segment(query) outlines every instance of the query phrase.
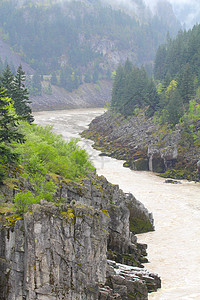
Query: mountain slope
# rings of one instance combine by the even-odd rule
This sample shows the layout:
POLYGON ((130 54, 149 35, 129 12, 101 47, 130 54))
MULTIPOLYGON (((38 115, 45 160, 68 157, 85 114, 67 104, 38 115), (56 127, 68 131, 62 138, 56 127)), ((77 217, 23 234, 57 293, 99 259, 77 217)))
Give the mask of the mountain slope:
MULTIPOLYGON (((62 4, 44 1, 39 1, 31 2, 27 5, 17 6, 15 1, 7 1, 1 3, 0 10, 0 24, 3 33, 13 50, 19 52, 26 61, 35 69, 44 74, 48 74, 59 69, 67 66, 78 73, 83 75, 89 70, 92 76, 95 70, 100 77, 104 76, 108 70, 113 71, 117 64, 125 61, 128 56, 136 64, 143 64, 151 62, 154 57, 156 49, 160 43, 164 42, 168 31, 173 35, 181 28, 174 15, 171 26, 163 14, 162 17, 159 9, 157 16, 147 15, 148 9, 143 5, 142 7, 142 1, 137 1, 138 15, 132 14, 131 16, 120 9, 114 9, 100 1, 64 1, 62 4), (143 18, 140 16, 143 11, 143 18)), ((172 15, 171 8, 167 7, 165 8, 172 15)))

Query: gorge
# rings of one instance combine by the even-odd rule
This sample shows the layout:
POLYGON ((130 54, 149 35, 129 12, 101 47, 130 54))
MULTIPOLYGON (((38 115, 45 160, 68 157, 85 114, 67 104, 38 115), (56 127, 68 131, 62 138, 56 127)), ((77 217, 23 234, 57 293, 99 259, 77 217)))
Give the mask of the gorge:
MULTIPOLYGON (((0 248, 0 298, 4 300, 19 299, 28 300, 89 299, 93 300, 100 299, 148 299, 148 292, 156 291, 161 285, 159 276, 144 269, 142 264, 147 261, 146 256, 146 244, 138 243, 135 233, 145 232, 154 229, 152 214, 148 212, 141 202, 137 201, 132 194, 122 192, 117 185, 110 183, 102 176, 98 176, 93 173, 89 176, 77 181, 69 180, 55 173, 49 173, 46 179, 50 182, 52 177, 57 185, 53 201, 45 197, 38 202, 33 202, 26 211, 22 201, 15 211, 8 209, 14 206, 11 200, 15 194, 22 195, 24 191, 33 191, 35 187, 30 181, 20 175, 22 170, 13 170, 12 177, 2 181, 0 186, 1 200, 0 205, 1 209, 0 222, 1 243, 0 248), (18 207, 22 208, 21 213, 18 207)), ((57 120, 71 116, 71 121, 66 128, 74 127, 75 115, 85 128, 85 122, 82 117, 88 117, 86 112, 78 116, 76 111, 69 111, 69 115, 64 112, 49 112, 55 122, 57 113, 62 114, 57 120)), ((68 138, 71 132, 66 132, 68 138)), ((24 197, 29 197, 27 192, 24 197)))
MULTIPOLYGON (((91 156, 99 175, 104 175, 111 183, 118 184, 126 192, 130 192, 147 207, 150 212, 153 212, 155 223, 155 232, 142 234, 138 236, 139 242, 144 242, 148 244, 148 260, 147 269, 160 275, 162 280, 162 287, 158 292, 149 294, 149 299, 192 299, 198 299, 200 295, 199 282, 200 274, 199 267, 199 254, 197 250, 200 246, 199 237, 200 215, 199 196, 200 184, 183 180, 181 184, 170 184, 164 183, 164 179, 158 177, 150 172, 140 171, 133 171, 123 167, 123 162, 112 158, 99 156, 100 152, 91 148, 92 142, 88 140, 81 140, 80 145, 85 147, 91 156)), ((96 116, 100 115, 105 111, 102 109, 87 109, 85 110, 78 110, 46 112, 35 113, 36 122, 43 125, 52 124, 55 131, 62 134, 66 138, 76 138, 96 116)))

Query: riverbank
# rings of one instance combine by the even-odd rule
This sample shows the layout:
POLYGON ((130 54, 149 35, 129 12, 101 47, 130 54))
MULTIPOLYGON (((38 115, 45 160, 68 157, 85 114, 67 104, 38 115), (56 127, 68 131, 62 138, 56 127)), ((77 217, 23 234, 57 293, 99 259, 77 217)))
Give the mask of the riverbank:
POLYGON ((96 84, 90 83, 84 83, 77 89, 70 92, 61 87, 54 85, 51 86, 51 93, 45 93, 45 91, 48 87, 49 81, 42 81, 42 95, 38 96, 30 96, 31 106, 33 111, 46 111, 50 110, 54 111, 56 110, 75 109, 84 108, 101 107, 105 107, 107 102, 111 99, 111 95, 112 81, 104 80, 99 80, 96 84))
MULTIPOLYGON (((108 180, 114 184, 119 184, 120 188, 126 192, 130 192, 147 207, 150 212, 153 212, 155 223, 155 231, 137 236, 139 241, 148 244, 148 256, 149 262, 146 268, 159 274, 162 280, 162 288, 156 293, 149 294, 149 299, 153 300, 190 299, 198 300, 200 297, 200 289, 199 285, 200 273, 199 265, 200 257, 199 251, 200 243, 199 237, 200 219, 200 205, 199 201, 200 187, 199 183, 190 182, 182 180, 182 184, 168 184, 164 183, 165 180, 148 171, 134 171, 123 167, 124 162, 105 156, 99 156, 100 152, 91 147, 93 142, 89 140, 81 139, 80 145, 86 148, 90 155, 99 175, 105 176, 108 180)), ((105 111, 102 109, 82 109, 80 110, 74 110, 50 112, 42 112, 35 114, 36 123, 43 125, 49 124, 54 126, 54 131, 63 135, 66 140, 71 137, 78 138, 80 132, 87 128, 89 123, 97 116, 99 116, 105 111)))
POLYGON ((200 175, 199 161, 200 155, 200 150, 198 146, 192 145, 185 135, 185 132, 178 126, 172 130, 166 126, 157 124, 152 118, 147 118, 144 112, 140 111, 137 115, 127 118, 119 114, 114 114, 110 111, 108 111, 91 122, 88 129, 84 131, 81 135, 86 138, 94 140, 94 148, 103 152, 103 155, 110 156, 119 159, 125 160, 124 166, 132 169, 133 170, 149 170, 157 173, 161 173, 163 177, 170 177, 178 179, 186 179, 199 181, 200 175))

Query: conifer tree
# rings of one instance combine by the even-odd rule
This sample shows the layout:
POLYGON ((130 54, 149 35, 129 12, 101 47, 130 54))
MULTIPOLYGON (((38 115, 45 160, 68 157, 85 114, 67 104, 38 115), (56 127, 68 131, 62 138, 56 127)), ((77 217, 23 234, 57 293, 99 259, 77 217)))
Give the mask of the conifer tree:
POLYGON ((39 95, 43 94, 42 93, 41 77, 40 76, 37 71, 36 74, 35 72, 32 78, 32 93, 34 96, 39 95))
POLYGON ((16 141, 14 142, 22 143, 26 140, 24 140, 24 135, 19 132, 18 126, 19 118, 15 113, 15 112, 13 108, 13 101, 7 96, 7 92, 4 87, 0 86, 0 157, 1 163, 5 164, 8 163, 13 163, 17 160, 18 156, 13 150, 12 147, 12 142, 16 141))
POLYGON ((124 93, 125 77, 123 67, 120 65, 119 65, 116 71, 116 73, 113 85, 112 92, 111 107, 117 109, 118 111, 121 106, 122 108, 124 97, 124 93))
POLYGON ((8 91, 6 92, 8 97, 12 98, 13 88, 13 84, 14 76, 9 65, 7 64, 2 72, 0 79, 0 84, 8 91))
POLYGON ((14 78, 13 83, 13 87, 12 98, 14 101, 14 107, 16 111, 17 114, 26 118, 29 123, 31 123, 35 120, 34 119, 31 113, 32 113, 31 109, 29 105, 31 102, 29 99, 29 94, 27 88, 26 88, 24 83, 26 79, 25 73, 22 69, 22 66, 20 65, 17 70, 17 72, 14 78))

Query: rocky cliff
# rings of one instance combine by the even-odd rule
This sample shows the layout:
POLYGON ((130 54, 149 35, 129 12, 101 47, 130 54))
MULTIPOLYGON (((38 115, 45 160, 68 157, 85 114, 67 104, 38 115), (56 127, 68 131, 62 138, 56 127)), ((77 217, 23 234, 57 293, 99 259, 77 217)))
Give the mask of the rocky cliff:
MULTIPOLYGON (((148 299, 148 292, 157 290, 160 286, 160 280, 157 275, 149 273, 142 268, 142 262, 146 261, 146 245, 138 244, 135 232, 141 232, 154 229, 152 215, 130 194, 125 194, 115 185, 110 184, 104 177, 92 176, 92 179, 86 179, 79 183, 67 182, 59 177, 55 178, 59 187, 55 196, 55 202, 48 202, 42 199, 41 204, 34 204, 27 213, 21 216, 7 212, 1 213, 0 225, 1 233, 0 256, 0 299, 52 300, 63 299, 148 299)), ((5 195, 11 193, 11 187, 4 187, 2 190, 5 195)))
POLYGON ((181 127, 177 125, 174 130, 167 128, 167 126, 161 126, 155 123, 152 118, 147 118, 142 110, 138 115, 127 118, 108 111, 107 113, 94 119, 91 123, 88 130, 82 133, 83 137, 89 138, 95 141, 94 147, 104 153, 101 155, 106 155, 125 160, 125 166, 135 170, 148 170, 159 173, 163 173, 167 171, 166 175, 174 176, 176 178, 186 178, 195 180, 199 180, 200 177, 198 163, 200 156, 199 148, 190 146, 181 127))

